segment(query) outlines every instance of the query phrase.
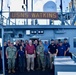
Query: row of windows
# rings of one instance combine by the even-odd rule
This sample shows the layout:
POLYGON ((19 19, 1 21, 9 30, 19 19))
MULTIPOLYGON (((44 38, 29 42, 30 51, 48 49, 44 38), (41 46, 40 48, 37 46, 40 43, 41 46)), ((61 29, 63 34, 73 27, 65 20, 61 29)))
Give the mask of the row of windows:
POLYGON ((73 45, 75 49, 76 47, 76 38, 73 39, 73 45))

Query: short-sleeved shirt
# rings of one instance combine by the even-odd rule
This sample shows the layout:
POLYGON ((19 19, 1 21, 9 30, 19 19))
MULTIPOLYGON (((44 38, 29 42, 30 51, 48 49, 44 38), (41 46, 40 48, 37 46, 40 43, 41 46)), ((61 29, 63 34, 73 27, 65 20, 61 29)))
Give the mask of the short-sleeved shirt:
POLYGON ((28 55, 29 54, 34 54, 35 47, 34 46, 34 45, 29 46, 31 45, 26 45, 25 51, 26 49, 28 55))
POLYGON ((70 47, 69 43, 64 43, 63 45, 65 46, 66 50, 70 47))
POLYGON ((46 55, 50 54, 48 52, 49 49, 48 48, 49 44, 44 44, 44 54, 46 55))
POLYGON ((23 50, 18 50, 18 57, 19 57, 23 58, 25 55, 25 51, 23 50))
POLYGON ((63 46, 59 46, 58 49, 58 56, 64 56, 64 53, 66 50, 65 46, 61 45, 63 46))
POLYGON ((49 52, 52 54, 56 53, 57 46, 55 44, 53 45, 51 44, 47 47, 49 48, 49 52))
POLYGON ((48 52, 48 48, 49 44, 44 44, 44 52, 48 52))

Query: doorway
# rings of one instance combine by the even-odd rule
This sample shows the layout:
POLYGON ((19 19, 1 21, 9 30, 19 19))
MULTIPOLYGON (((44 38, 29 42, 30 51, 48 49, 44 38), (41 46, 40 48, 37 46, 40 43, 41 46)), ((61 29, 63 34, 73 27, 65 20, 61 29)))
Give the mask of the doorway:
POLYGON ((31 41, 32 39, 33 45, 35 40, 37 40, 39 43, 39 38, 30 38, 31 41))

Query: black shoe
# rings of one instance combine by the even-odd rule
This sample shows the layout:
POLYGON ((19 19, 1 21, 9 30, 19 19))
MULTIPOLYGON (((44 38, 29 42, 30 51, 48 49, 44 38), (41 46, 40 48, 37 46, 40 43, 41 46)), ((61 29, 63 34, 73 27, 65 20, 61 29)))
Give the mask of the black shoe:
POLYGON ((30 70, 34 71, 34 69, 32 69, 30 70))
POLYGON ((45 69, 42 69, 42 71, 45 71, 45 69))
POLYGON ((37 70, 40 70, 40 68, 37 68, 37 70))

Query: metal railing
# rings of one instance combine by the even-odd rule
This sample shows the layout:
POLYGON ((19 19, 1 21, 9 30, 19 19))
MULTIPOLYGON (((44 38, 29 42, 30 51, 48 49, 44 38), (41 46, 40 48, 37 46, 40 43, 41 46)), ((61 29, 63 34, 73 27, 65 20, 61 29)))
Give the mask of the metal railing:
MULTIPOLYGON (((26 21, 27 19, 18 19, 14 18, 16 19, 11 19, 9 15, 9 12, 6 11, 2 13, 2 21, 0 21, 4 24, 2 25, 27 25, 26 21), (9 23, 9 21, 10 21, 10 22, 9 23)), ((61 25, 62 24, 61 21, 62 23, 61 18, 61 14, 62 13, 58 12, 58 20, 54 20, 44 19, 33 19, 34 24, 32 25, 61 25)), ((76 13, 68 12, 65 13, 64 11, 63 13, 62 17, 63 15, 63 21, 64 19, 63 23, 64 21, 63 25, 71 25, 71 21, 73 20, 73 15, 75 15, 76 13)), ((28 19, 28 26, 29 25, 33 24, 32 23, 32 19, 28 19)))
POLYGON ((72 58, 76 63, 76 55, 74 54, 72 54, 72 58))

